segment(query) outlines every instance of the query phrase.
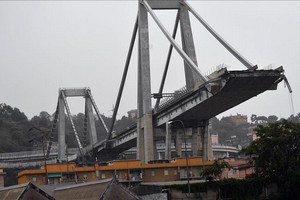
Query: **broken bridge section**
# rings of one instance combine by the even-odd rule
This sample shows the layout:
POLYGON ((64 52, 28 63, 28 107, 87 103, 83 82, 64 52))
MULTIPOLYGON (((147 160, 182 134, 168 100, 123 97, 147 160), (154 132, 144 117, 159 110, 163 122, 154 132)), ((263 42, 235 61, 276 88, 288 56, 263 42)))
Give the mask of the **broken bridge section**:
MULTIPOLYGON (((108 152, 109 147, 114 152, 120 152, 130 148, 136 144, 137 148, 137 158, 144 163, 146 163, 157 158, 156 142, 163 141, 166 145, 165 159, 169 160, 171 156, 169 150, 170 140, 175 139, 179 143, 186 139, 185 134, 188 128, 194 145, 192 148, 193 156, 199 156, 199 151, 204 160, 211 160, 211 147, 209 129, 209 119, 241 103, 250 99, 267 90, 276 89, 277 85, 280 81, 285 80, 282 67, 274 70, 260 70, 245 58, 219 35, 189 4, 186 0, 138 0, 138 13, 131 40, 123 75, 113 116, 113 122, 115 121, 134 45, 136 37, 138 42, 138 54, 137 125, 112 137, 113 123, 109 131, 106 141, 101 141, 94 145, 97 152, 108 152), (190 20, 191 13, 211 34, 227 50, 247 68, 247 70, 235 71, 228 71, 224 68, 213 73, 207 76, 203 75, 198 65, 190 20), (170 43, 169 49, 159 91, 155 93, 151 90, 149 38, 148 17, 151 17, 170 43), (173 49, 182 57, 185 74, 186 86, 173 94, 164 92, 163 90, 168 70, 173 49), (169 33, 155 13, 155 10, 176 10, 177 14, 172 34, 169 33), (179 25, 181 33, 181 46, 176 42, 175 38, 179 25), (152 105, 152 97, 156 97, 156 103, 154 107, 152 105), (169 123, 173 127, 169 131, 169 123)), ((183 155, 180 149, 182 145, 177 145, 179 149, 177 151, 179 156, 183 155)))
MULTIPOLYGON (((210 85, 203 85, 193 91, 182 89, 171 97, 167 97, 165 102, 163 99, 160 107, 153 111, 153 126, 155 130, 154 135, 154 141, 165 140, 167 148, 170 138, 175 141, 177 154, 182 156, 182 146, 184 129, 191 129, 190 137, 193 142, 191 148, 193 149, 192 156, 199 156, 199 152, 201 152, 200 156, 207 157, 204 153, 209 154, 209 145, 207 129, 208 124, 203 124, 211 118, 260 94, 268 90, 276 90, 278 83, 284 79, 282 67, 274 70, 236 71, 228 71, 224 68, 218 71, 213 75, 215 79, 211 79, 210 85), (167 135, 165 131, 166 124, 171 121, 180 121, 184 124, 183 128, 181 124, 174 125, 171 135, 167 135)), ((129 127, 129 129, 119 133, 109 141, 112 150, 116 155, 137 145, 137 131, 136 126, 129 127)), ((104 150, 104 146, 99 145, 97 150, 103 155, 110 151, 104 150)), ((164 154, 169 155, 169 151, 164 154)), ((154 159, 158 156, 154 154, 154 159)), ((106 143, 102 140, 102 144, 106 143)))

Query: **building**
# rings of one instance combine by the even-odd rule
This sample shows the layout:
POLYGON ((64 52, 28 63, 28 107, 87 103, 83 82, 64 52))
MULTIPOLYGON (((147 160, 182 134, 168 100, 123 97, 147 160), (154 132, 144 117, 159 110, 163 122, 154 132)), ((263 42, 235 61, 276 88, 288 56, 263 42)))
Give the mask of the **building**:
MULTIPOLYGON (((74 163, 69 163, 47 164, 47 171, 43 166, 40 169, 24 170, 18 173, 18 183, 21 184, 29 182, 39 186, 48 184, 71 183, 69 182, 78 183, 89 182, 108 179, 109 178, 115 177, 117 181, 126 185, 135 185, 142 182, 150 183, 151 182, 169 182, 187 180, 189 176, 189 180, 203 180, 201 173, 202 169, 213 164, 213 161, 203 161, 201 157, 191 157, 187 159, 187 164, 185 158, 179 158, 169 161, 163 160, 146 164, 144 164, 138 160, 122 160, 105 163, 98 163, 90 165, 78 166, 74 163)), ((235 170, 239 171, 236 178, 242 178, 245 176, 240 176, 240 171, 239 165, 248 163, 245 161, 236 161, 232 159, 229 160, 229 164, 233 164, 235 170)), ((234 174, 236 171, 232 171, 234 174)))
POLYGON ((250 164, 248 160, 240 159, 225 159, 223 160, 227 162, 233 167, 230 169, 225 169, 223 170, 221 178, 229 178, 242 179, 246 178, 246 176, 254 173, 254 168, 253 164, 250 164))
POLYGON ((257 134, 256 128, 258 127, 255 126, 251 126, 253 127, 249 127, 248 130, 247 136, 251 142, 257 139, 257 137, 256 132, 257 134))
POLYGON ((163 161, 144 164, 137 160, 124 160, 105 163, 97 163, 92 165, 78 166, 74 163, 68 163, 48 164, 46 171, 44 167, 39 168, 41 169, 24 170, 18 173, 18 183, 20 184, 30 182, 34 183, 36 185, 40 185, 53 184, 70 182, 74 182, 78 183, 83 182, 89 182, 115 177, 119 182, 127 184, 136 184, 142 182, 153 182, 187 180, 188 171, 191 179, 202 179, 200 172, 203 167, 211 165, 214 161, 204 161, 199 157, 188 158, 188 165, 185 158, 179 158, 169 161, 163 161))
POLYGON ((112 179, 108 179, 86 183, 75 184, 71 186, 63 187, 58 188, 54 190, 53 195, 56 199, 65 200, 74 199, 94 199, 109 200, 113 199, 132 200, 139 200, 140 198, 132 192, 131 192, 117 181, 113 177, 112 179))
POLYGON ((218 145, 219 144, 218 135, 219 134, 211 134, 211 137, 212 145, 218 145))
POLYGON ((23 184, 7 187, 0 189, 0 199, 3 200, 48 200, 55 200, 55 198, 51 196, 33 184, 31 183, 27 183, 23 184))
POLYGON ((38 187, 31 183, 21 184, 0 189, 0 199, 3 200, 53 200, 57 199, 62 200, 67 200, 71 199, 76 200, 88 199, 103 200, 115 199, 132 200, 137 200, 141 199, 141 198, 120 184, 114 177, 110 179, 100 180, 87 183, 71 184, 68 185, 64 184, 46 185, 38 187))
POLYGON ((248 123, 247 119, 247 115, 244 115, 238 114, 236 115, 232 115, 227 117, 223 117, 223 119, 226 119, 230 121, 236 125, 237 127, 237 125, 246 124, 248 123))

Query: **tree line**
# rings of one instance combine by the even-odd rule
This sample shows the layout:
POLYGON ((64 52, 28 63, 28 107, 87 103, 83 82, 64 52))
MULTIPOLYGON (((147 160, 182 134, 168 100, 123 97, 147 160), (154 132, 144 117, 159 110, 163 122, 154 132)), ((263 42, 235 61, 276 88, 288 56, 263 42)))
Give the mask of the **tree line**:
MULTIPOLYGON (((26 115, 17 108, 14 108, 4 103, 0 103, 0 153, 11 152, 28 151, 38 147, 41 142, 41 138, 46 137, 46 140, 49 135, 53 119, 53 115, 51 115, 45 111, 39 112, 41 113, 28 120, 26 115), (37 129, 32 129, 34 127, 37 129)), ((84 132, 84 123, 85 115, 82 113, 78 113, 77 115, 73 115, 72 119, 74 123, 80 139, 80 142, 84 140, 83 130, 84 132)), ((72 148, 76 148, 77 144, 73 130, 69 121, 66 117, 66 142, 68 147, 72 148)), ((115 122, 115 127, 114 131, 119 132, 129 126, 135 123, 135 119, 124 116, 115 122)), ((95 118, 96 130, 100 141, 106 137, 104 128, 101 123, 99 119, 95 118)), ((111 125, 112 119, 103 115, 102 116, 103 120, 108 127, 111 125)), ((57 132, 54 137, 54 141, 57 141, 57 132)))
MULTIPOLYGON (((53 118, 53 114, 50 114, 44 111, 30 119, 21 111, 17 108, 14 108, 4 103, 0 103, 0 153, 5 152, 13 152, 33 150, 34 145, 31 141, 42 137, 45 132, 49 132, 50 130, 53 118), (33 127, 35 127, 43 131, 27 131, 33 127)), ((263 116, 258 116, 253 114, 250 118, 250 122, 236 125, 230 119, 230 117, 224 117, 219 120, 219 119, 215 117, 211 119, 212 129, 212 133, 217 133, 219 136, 219 143, 224 144, 230 143, 231 144, 241 144, 242 148, 248 146, 251 142, 247 136, 250 127, 256 126, 259 124, 265 124, 280 121, 278 117, 273 115, 267 117, 263 116), (232 138, 232 136, 236 136, 236 138, 232 138)), ((85 116, 82 112, 72 116, 76 129, 79 135, 80 141, 83 141, 84 122, 85 116)), ((117 133, 125 129, 135 123, 136 120, 129 117, 123 116, 122 118, 116 121, 114 131, 117 133)), ((69 147, 77 148, 77 143, 69 120, 66 120, 66 142, 69 147)), ((99 140, 103 139, 106 137, 104 129, 99 119, 96 118, 95 122, 96 124, 96 128, 99 140)), ((110 127, 112 120, 110 117, 102 115, 102 117, 107 126, 110 127)), ((292 116, 287 120, 300 120, 300 112, 297 116, 292 116)), ((54 141, 57 141, 57 134, 53 134, 55 135, 54 141)))

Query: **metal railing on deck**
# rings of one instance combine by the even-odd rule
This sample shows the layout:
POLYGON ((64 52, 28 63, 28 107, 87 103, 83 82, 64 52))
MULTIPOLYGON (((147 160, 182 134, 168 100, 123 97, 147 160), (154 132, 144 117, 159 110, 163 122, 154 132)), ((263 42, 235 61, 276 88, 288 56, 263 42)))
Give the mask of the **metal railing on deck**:
MULTIPOLYGON (((5 160, 22 159, 26 159, 34 157, 44 156, 43 151, 41 150, 36 150, 34 151, 26 151, 18 152, 4 153, 0 153, 0 160, 5 160)), ((51 151, 50 155, 56 153, 57 155, 57 150, 51 150, 50 153, 51 151)))
POLYGON ((167 97, 163 99, 162 100, 160 103, 158 109, 157 107, 157 111, 161 110, 166 107, 172 104, 183 97, 184 96, 192 91, 193 90, 189 89, 185 86, 184 87, 180 89, 175 91, 174 94, 175 95, 171 97, 167 97))

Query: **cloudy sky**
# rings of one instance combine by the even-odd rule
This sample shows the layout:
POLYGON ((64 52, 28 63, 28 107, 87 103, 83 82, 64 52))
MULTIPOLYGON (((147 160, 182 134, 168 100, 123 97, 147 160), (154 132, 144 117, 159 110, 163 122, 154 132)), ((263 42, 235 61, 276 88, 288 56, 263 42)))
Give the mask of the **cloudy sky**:
MULTIPOLYGON (((131 36, 137 12, 138 1, 0 1, 0 67, 1 71, 0 86, 0 103, 5 103, 18 108, 30 118, 44 111, 52 114, 56 107, 59 87, 90 87, 100 112, 108 116, 112 114, 112 107, 115 102, 124 66, 131 36)), ((261 70, 270 65, 274 67, 282 65, 293 90, 292 98, 293 106, 287 89, 282 82, 276 91, 268 91, 220 115, 224 116, 237 113, 249 115, 253 114, 269 116, 288 117, 294 113, 299 113, 300 91, 299 73, 300 69, 300 1, 189 1, 193 8, 228 42, 252 63, 258 65, 261 70)), ((206 74, 220 64, 225 64, 231 66, 228 70, 239 69, 247 69, 240 63, 204 29, 200 23, 191 15, 192 27, 200 72, 206 74)), ((157 92, 162 74, 167 53, 168 42, 149 15, 152 93, 157 92)), ((129 110, 136 108, 137 68, 137 53, 136 46, 132 59, 118 118, 122 117, 129 110)), ((171 92, 184 86, 183 63, 178 54, 174 53, 171 63, 166 85, 165 92, 171 92)), ((155 11, 167 29, 171 32, 174 24, 176 11, 155 11)), ((84 102, 82 98, 68 98, 72 114, 84 111, 84 102)), ((176 39, 180 43, 180 33, 176 39)))

